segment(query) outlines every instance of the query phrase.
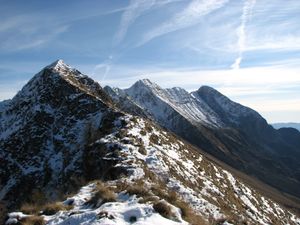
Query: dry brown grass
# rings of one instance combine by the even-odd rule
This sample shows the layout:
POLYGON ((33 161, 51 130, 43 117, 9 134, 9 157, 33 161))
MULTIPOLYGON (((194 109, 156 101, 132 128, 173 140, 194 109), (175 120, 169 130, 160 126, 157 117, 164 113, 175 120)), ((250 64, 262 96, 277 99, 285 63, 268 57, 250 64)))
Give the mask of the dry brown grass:
POLYGON ((65 211, 69 210, 73 208, 72 206, 65 205, 61 203, 57 202, 53 203, 49 203, 44 206, 43 207, 43 214, 48 215, 53 215, 57 213, 59 211, 65 211))
POLYGON ((57 212, 60 211, 64 211, 72 209, 72 206, 68 206, 58 202, 54 202, 56 203, 48 203, 44 205, 41 205, 29 203, 24 203, 19 210, 26 214, 34 215, 38 215, 41 210, 45 215, 53 215, 57 212))
POLYGON ((95 192, 93 196, 87 203, 90 204, 94 207, 99 206, 107 202, 115 202, 116 200, 116 194, 111 190, 103 183, 99 181, 98 181, 95 188, 95 192))
POLYGON ((21 225, 45 225, 45 221, 44 221, 43 217, 37 216, 30 216, 28 217, 27 217, 23 219, 22 218, 21 225))
POLYGON ((170 219, 174 218, 174 215, 170 206, 166 203, 162 201, 160 201, 153 204, 153 206, 154 210, 162 216, 168 219, 170 219))
POLYGON ((183 219, 190 223, 192 225, 207 225, 207 223, 205 219, 201 216, 195 213, 195 211, 185 202, 181 200, 177 199, 177 201, 173 204, 181 210, 181 214, 183 219))
POLYGON ((195 212, 187 203, 180 199, 180 198, 176 192, 171 190, 166 190, 167 188, 162 185, 157 185, 153 187, 152 186, 152 191, 158 196, 164 199, 171 204, 175 206, 181 210, 181 214, 182 218, 188 222, 193 225, 207 225, 207 223, 205 219, 201 216, 195 213, 195 212))
POLYGON ((148 189, 147 190, 144 186, 137 183, 134 184, 129 186, 128 187, 126 191, 129 195, 136 195, 138 197, 149 197, 151 195, 148 189))

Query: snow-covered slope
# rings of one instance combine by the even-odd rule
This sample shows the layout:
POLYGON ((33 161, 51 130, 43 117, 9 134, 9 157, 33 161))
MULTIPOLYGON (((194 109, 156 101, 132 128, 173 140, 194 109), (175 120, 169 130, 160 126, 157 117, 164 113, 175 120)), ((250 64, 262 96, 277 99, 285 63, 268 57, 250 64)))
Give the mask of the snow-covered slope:
MULTIPOLYGON (((187 221, 196 225, 207 224, 300 224, 300 219, 290 212, 246 185, 230 173, 211 162, 192 147, 155 125, 150 121, 128 115, 119 119, 125 126, 93 142, 90 146, 104 146, 114 152, 113 156, 109 151, 104 157, 108 159, 115 158, 117 154, 121 159, 117 165, 127 169, 128 176, 106 182, 106 187, 115 193, 117 197, 106 200, 107 194, 100 197, 93 205, 91 200, 97 191, 97 183, 92 183, 84 187, 75 195, 65 200, 64 204, 73 206, 71 210, 57 212, 51 216, 40 213, 41 217, 50 225, 57 224, 130 224, 134 223, 143 225, 154 224, 187 224, 187 221), (168 217, 155 207, 161 201, 170 207, 171 212, 168 217)), ((11 222, 15 217, 16 213, 10 216, 11 222)))
POLYGON ((111 97, 118 108, 124 111, 132 114, 137 115, 144 117, 151 117, 151 115, 147 114, 147 113, 144 109, 139 106, 133 101, 131 100, 124 90, 117 88, 112 88, 108 86, 105 86, 104 89, 107 94, 111 97))
POLYGON ((145 79, 136 82, 133 86, 128 89, 124 90, 135 102, 151 114, 160 121, 164 121, 164 125, 168 127, 172 126, 172 120, 176 120, 176 117, 182 116, 189 121, 194 124, 204 123, 204 124, 212 126, 220 126, 221 122, 216 117, 214 112, 208 107, 206 103, 202 101, 195 98, 182 88, 164 89, 152 82, 147 79, 145 79))
POLYGON ((226 126, 234 124, 239 124, 243 118, 251 117, 252 116, 258 118, 256 119, 260 119, 262 118, 258 113, 251 109, 235 102, 231 101, 231 100, 214 89, 210 87, 206 86, 201 86, 198 90, 191 93, 191 95, 195 97, 198 101, 203 102, 205 102, 209 107, 217 116, 223 123, 226 126))

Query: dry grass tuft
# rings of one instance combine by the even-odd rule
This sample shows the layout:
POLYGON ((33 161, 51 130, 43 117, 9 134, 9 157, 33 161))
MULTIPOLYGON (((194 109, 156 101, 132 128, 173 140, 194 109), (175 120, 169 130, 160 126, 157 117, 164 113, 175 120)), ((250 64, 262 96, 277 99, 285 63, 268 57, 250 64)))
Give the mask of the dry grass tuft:
POLYGON ((192 225, 207 225, 207 223, 203 218, 203 217, 195 213, 195 212, 186 202, 179 200, 177 200, 174 205, 180 209, 181 211, 182 218, 188 222, 192 225))
POLYGON ((106 186, 102 182, 98 181, 97 184, 96 189, 95 187, 95 192, 93 196, 87 203, 93 205, 93 207, 97 207, 107 202, 115 202, 116 200, 116 194, 112 191, 106 186))
POLYGON ((162 216, 168 219, 172 219, 174 217, 171 207, 166 203, 162 201, 160 201, 153 204, 153 206, 154 210, 160 214, 162 216))
POLYGON ((136 184, 134 184, 130 186, 129 185, 126 191, 127 194, 132 195, 136 195, 138 197, 148 197, 152 194, 149 193, 149 190, 144 187, 144 186, 136 184))
POLYGON ((192 225, 207 225, 207 223, 205 219, 201 216, 195 213, 193 209, 189 206, 190 205, 179 198, 178 194, 174 191, 166 191, 164 186, 162 185, 157 185, 153 187, 152 186, 152 191, 158 196, 164 199, 171 204, 175 206, 181 210, 181 217, 192 225))
POLYGON ((42 206, 37 204, 28 203, 24 203, 19 210, 26 214, 33 215, 38 215, 41 210, 45 215, 53 215, 57 212, 60 211, 64 211, 72 209, 72 206, 65 205, 61 203, 57 202, 53 203, 48 203, 42 206))
POLYGON ((43 208, 43 214, 48 215, 53 215, 57 213, 59 211, 65 211, 69 210, 73 208, 72 206, 65 205, 61 203, 57 202, 55 203, 50 203, 46 204, 43 208))

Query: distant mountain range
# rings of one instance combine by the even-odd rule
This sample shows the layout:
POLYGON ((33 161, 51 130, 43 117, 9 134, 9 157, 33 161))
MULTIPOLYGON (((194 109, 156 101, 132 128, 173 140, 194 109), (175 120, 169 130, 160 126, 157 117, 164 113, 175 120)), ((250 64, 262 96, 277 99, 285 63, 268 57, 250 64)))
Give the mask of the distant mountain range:
POLYGON ((275 123, 271 124, 275 129, 286 128, 293 128, 298 130, 299 132, 300 130, 300 123, 295 123, 289 122, 291 123, 275 123))
POLYGON ((241 171, 254 176, 286 193, 300 197, 300 163, 298 159, 300 156, 300 134, 297 130, 292 131, 288 128, 284 128, 277 130, 267 123, 265 119, 255 111, 249 108, 234 102, 211 87, 203 86, 196 91, 190 93, 181 88, 164 89, 148 80, 144 79, 136 82, 132 87, 123 90, 116 88, 105 87, 104 90, 111 96, 121 109, 130 113, 135 113, 131 110, 127 111, 126 107, 131 106, 130 109, 135 108, 136 115, 143 115, 138 113, 142 111, 159 124, 175 133, 189 142, 220 160, 241 171))
POLYGON ((300 133, 294 129, 274 129, 255 111, 232 101, 211 87, 203 86, 194 92, 190 93, 181 88, 164 89, 148 80, 137 81, 132 87, 125 89, 102 87, 86 75, 58 60, 43 69, 30 80, 14 98, 0 103, 0 212, 15 210, 23 211, 2 216, 6 220, 6 224, 134 224, 193 224, 197 225, 208 224, 300 224, 298 197, 300 197, 300 163, 300 133), (293 197, 286 197, 286 193, 293 197))

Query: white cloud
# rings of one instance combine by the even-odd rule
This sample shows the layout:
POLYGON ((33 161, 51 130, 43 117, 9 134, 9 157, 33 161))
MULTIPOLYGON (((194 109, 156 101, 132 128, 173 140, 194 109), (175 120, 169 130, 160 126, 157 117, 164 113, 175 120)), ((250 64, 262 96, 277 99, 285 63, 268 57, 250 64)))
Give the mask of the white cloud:
POLYGON ((142 45, 155 38, 168 33, 189 27, 197 24, 201 21, 199 19, 215 10, 220 8, 224 6, 229 0, 193 0, 183 11, 176 14, 169 20, 156 27, 145 34, 142 40, 138 45, 138 46, 142 45))
POLYGON ((102 79, 98 81, 102 84, 105 80, 107 76, 111 70, 112 66, 112 58, 109 58, 102 63, 98 64, 95 66, 93 71, 91 75, 93 76, 97 76, 99 79, 99 75, 101 78, 102 79))
POLYGON ((240 68, 240 64, 243 58, 243 52, 245 51, 246 43, 246 38, 247 36, 246 31, 246 27, 247 23, 251 17, 253 8, 256 2, 256 0, 245 0, 244 6, 243 7, 243 11, 241 19, 241 24, 238 28, 237 30, 238 42, 238 51, 239 55, 234 62, 231 67, 233 69, 238 69, 240 68))

